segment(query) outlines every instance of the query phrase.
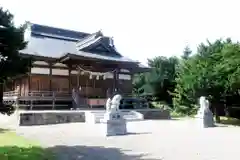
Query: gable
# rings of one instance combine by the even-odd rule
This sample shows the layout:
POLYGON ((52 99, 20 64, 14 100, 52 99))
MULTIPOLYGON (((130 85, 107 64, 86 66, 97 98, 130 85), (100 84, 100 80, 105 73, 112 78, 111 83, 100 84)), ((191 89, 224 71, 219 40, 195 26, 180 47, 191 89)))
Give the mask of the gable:
POLYGON ((120 54, 116 52, 114 48, 109 48, 104 45, 100 43, 100 44, 97 45, 90 48, 85 48, 84 51, 85 51, 97 54, 102 55, 113 57, 121 57, 121 56, 120 54))
POLYGON ((100 44, 101 45, 99 45, 94 48, 96 51, 105 52, 109 52, 109 50, 104 47, 104 46, 100 44))

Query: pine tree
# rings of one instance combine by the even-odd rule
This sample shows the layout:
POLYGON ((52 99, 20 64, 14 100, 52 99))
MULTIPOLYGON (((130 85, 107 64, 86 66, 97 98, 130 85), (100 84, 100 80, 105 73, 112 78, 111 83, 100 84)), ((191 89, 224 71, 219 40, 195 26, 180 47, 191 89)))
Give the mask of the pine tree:
POLYGON ((184 49, 182 57, 184 59, 188 59, 189 57, 192 53, 191 48, 190 50, 189 46, 186 46, 184 49))
POLYGON ((13 16, 9 11, 5 10, 2 8, 0 8, 0 103, 1 107, 0 108, 0 112, 5 113, 9 113, 9 108, 2 104, 3 90, 3 85, 6 80, 11 78, 19 74, 24 74, 28 71, 29 67, 31 64, 31 60, 27 58, 24 58, 21 56, 19 51, 25 48, 27 43, 27 42, 24 41, 24 35, 25 25, 18 27, 15 26, 13 20, 13 16))

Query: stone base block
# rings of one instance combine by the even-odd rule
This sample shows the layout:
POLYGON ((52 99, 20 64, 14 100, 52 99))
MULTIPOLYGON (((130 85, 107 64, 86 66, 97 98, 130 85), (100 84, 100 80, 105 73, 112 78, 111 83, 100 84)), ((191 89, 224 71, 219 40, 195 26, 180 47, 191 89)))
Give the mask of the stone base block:
POLYGON ((127 134, 127 130, 126 121, 123 119, 119 120, 108 120, 104 122, 101 123, 102 131, 103 129, 103 134, 106 136, 110 136, 125 135, 127 134))
POLYGON ((19 125, 22 126, 40 125, 55 124, 66 123, 81 122, 85 122, 85 113, 81 111, 61 111, 53 110, 51 111, 22 111, 19 116, 20 116, 20 120, 19 125))
POLYGON ((215 127, 215 125, 213 119, 210 117, 206 118, 196 118, 196 120, 198 124, 201 128, 204 128, 215 127))

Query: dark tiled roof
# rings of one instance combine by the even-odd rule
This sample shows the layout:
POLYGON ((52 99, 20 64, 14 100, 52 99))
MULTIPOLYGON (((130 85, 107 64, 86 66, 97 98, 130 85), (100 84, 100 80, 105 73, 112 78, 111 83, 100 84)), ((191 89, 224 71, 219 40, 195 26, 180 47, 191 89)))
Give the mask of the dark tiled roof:
POLYGON ((54 36, 55 34, 55 36, 59 36, 69 38, 77 39, 81 39, 89 35, 88 33, 80 32, 69 30, 58 28, 42 25, 36 24, 31 24, 31 31, 36 34, 39 33, 41 34, 42 33, 54 36))
MULTIPOLYGON (((63 29, 40 25, 36 24, 31 24, 30 31, 31 29, 29 40, 28 38, 28 43, 27 47, 23 50, 21 52, 25 54, 55 58, 59 58, 69 53, 72 54, 80 56, 85 57, 100 59, 113 61, 130 62, 136 63, 136 61, 134 61, 119 54, 120 53, 109 52, 105 54, 104 51, 101 53, 90 53, 90 49, 89 51, 83 51, 78 49, 77 47, 77 43, 80 42, 88 37, 91 37, 92 34, 74 31, 63 29)), ((109 44, 109 38, 103 36, 102 39, 101 43, 106 44, 104 43, 108 43, 107 47, 111 46, 109 44)), ((96 48, 100 46, 94 46, 96 47, 92 49, 98 49, 96 48)))
POLYGON ((58 58, 64 54, 67 53, 73 53, 77 52, 76 46, 76 42, 71 41, 67 41, 59 39, 55 39, 46 37, 39 37, 31 36, 28 41, 28 43, 27 47, 23 50, 20 52, 33 55, 35 55, 49 57, 58 58))

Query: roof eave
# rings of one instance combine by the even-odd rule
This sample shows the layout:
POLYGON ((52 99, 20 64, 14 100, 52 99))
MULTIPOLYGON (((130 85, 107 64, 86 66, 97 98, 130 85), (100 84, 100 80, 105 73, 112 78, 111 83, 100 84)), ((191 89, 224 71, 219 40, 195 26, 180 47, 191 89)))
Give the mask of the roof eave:
POLYGON ((67 53, 67 54, 59 58, 59 61, 62 62, 72 59, 79 60, 97 60, 109 62, 121 63, 130 64, 134 64, 138 65, 139 63, 140 62, 130 61, 112 60, 102 59, 98 58, 88 57, 83 56, 70 53, 67 53))
POLYGON ((56 61, 58 59, 56 58, 43 56, 31 54, 24 53, 20 53, 21 58, 22 57, 28 58, 32 58, 35 60, 52 61, 56 61))
POLYGON ((138 67, 132 72, 135 74, 144 73, 152 71, 151 70, 151 68, 142 68, 138 67))

